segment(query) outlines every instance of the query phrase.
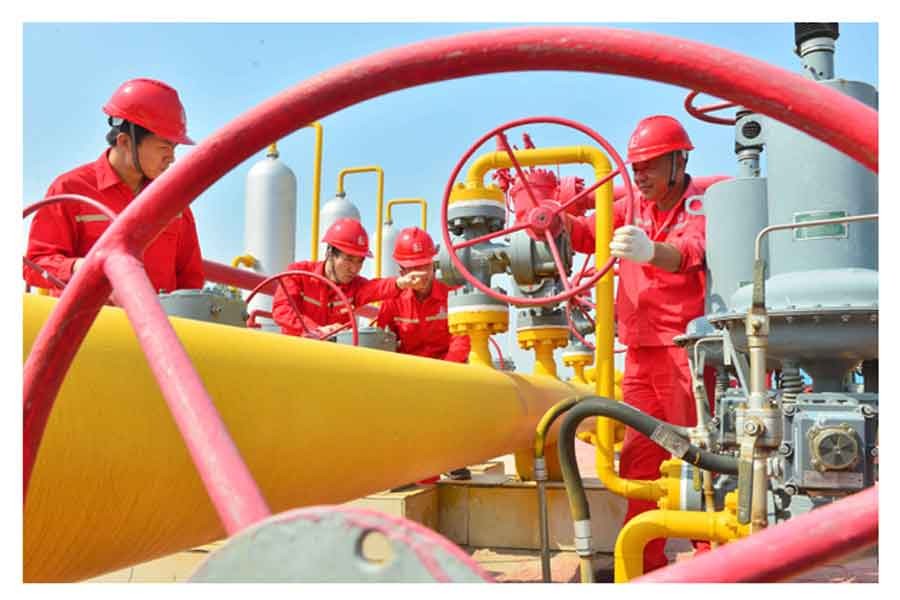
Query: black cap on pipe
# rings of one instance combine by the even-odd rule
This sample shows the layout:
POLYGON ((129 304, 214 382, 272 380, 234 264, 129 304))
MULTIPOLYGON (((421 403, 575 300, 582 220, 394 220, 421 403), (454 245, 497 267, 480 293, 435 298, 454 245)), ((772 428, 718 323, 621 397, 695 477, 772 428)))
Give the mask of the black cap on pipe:
POLYGON ((794 23, 795 35, 795 51, 799 54, 801 44, 811 39, 822 37, 829 37, 836 40, 839 36, 839 28, 838 23, 794 23))

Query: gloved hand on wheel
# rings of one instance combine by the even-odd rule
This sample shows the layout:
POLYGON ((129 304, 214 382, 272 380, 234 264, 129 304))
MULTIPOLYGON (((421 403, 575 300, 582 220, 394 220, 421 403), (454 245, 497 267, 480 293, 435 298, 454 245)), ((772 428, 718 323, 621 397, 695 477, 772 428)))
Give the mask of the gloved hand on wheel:
POLYGON ((637 263, 648 263, 654 258, 654 244, 644 230, 634 225, 626 225, 615 230, 612 241, 609 244, 611 255, 616 257, 630 260, 637 263))

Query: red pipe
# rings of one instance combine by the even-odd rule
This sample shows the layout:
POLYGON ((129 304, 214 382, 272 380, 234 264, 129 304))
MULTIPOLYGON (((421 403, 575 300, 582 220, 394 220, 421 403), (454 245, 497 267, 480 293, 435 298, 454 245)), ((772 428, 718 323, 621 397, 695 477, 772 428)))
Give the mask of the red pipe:
POLYGON ((878 485, 858 493, 716 549, 636 578, 634 582, 665 583, 731 583, 768 582, 785 580, 826 562, 832 562, 852 552, 878 544, 878 485))
MULTIPOLYGON (((234 268, 227 265, 209 260, 203 260, 203 266, 204 276, 206 280, 227 285, 246 290, 252 290, 263 281, 265 277, 252 271, 234 268)), ((263 288, 261 292, 268 295, 273 295, 275 291, 276 283, 272 282, 263 288)))
POLYGON ((225 174, 271 142, 342 109, 391 92, 429 83, 482 74, 518 71, 549 70, 604 73, 644 78, 693 89, 736 103, 808 133, 878 172, 878 112, 856 100, 801 76, 730 51, 674 37, 635 31, 580 27, 532 27, 473 33, 413 44, 347 63, 307 80, 253 108, 207 138, 144 189, 103 234, 72 279, 32 346, 23 373, 23 444, 25 489, 46 421, 68 367, 111 289, 101 265, 113 248, 125 247, 131 255, 139 255, 176 215, 225 174))
POLYGON ((185 350, 160 304, 156 293, 140 261, 126 253, 113 253, 104 262, 107 277, 120 292, 117 296, 130 321, 194 463, 229 536, 270 515, 270 510, 242 458, 185 350))

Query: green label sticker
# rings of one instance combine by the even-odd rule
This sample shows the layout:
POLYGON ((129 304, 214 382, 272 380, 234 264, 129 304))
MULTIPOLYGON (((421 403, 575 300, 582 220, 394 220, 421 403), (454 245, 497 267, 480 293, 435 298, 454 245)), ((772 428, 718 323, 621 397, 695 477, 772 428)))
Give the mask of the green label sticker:
MULTIPOLYGON (((794 240, 799 241, 818 239, 839 239, 848 237, 848 230, 847 223, 837 223, 833 224, 818 225, 794 229, 794 240)), ((831 211, 812 211, 801 213, 795 213, 793 219, 793 223, 800 223, 840 218, 848 216, 847 211, 839 210, 831 211)))

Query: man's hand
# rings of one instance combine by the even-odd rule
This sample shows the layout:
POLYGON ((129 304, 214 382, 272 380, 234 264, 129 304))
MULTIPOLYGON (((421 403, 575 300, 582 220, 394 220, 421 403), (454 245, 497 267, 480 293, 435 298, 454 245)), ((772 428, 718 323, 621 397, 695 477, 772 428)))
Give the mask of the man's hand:
POLYGON ((85 258, 76 258, 74 262, 72 264, 72 275, 74 275, 77 270, 80 269, 83 264, 85 260, 85 258))
POLYGON ((325 339, 345 327, 346 324, 340 323, 334 323, 317 328, 304 337, 309 337, 315 339, 325 339))
POLYGON ((415 291, 420 291, 424 290, 427 282, 425 273, 421 271, 411 271, 399 276, 396 279, 396 284, 398 288, 402 290, 411 288, 415 291))
POLYGON ((638 227, 631 225, 626 225, 615 230, 614 235, 609 247, 612 256, 627 259, 637 263, 649 263, 654 257, 655 250, 654 244, 643 230, 638 227))

